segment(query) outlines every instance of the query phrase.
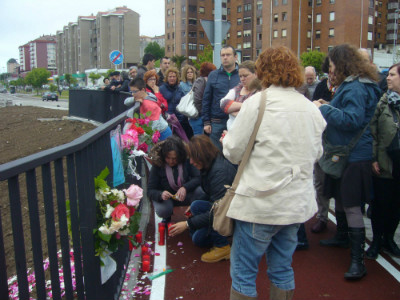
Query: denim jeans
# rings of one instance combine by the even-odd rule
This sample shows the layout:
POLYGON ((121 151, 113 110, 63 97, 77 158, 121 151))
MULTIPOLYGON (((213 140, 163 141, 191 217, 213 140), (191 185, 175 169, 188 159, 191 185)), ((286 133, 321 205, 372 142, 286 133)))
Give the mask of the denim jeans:
POLYGON ((199 117, 195 119, 189 119, 189 123, 192 128, 193 131, 193 135, 200 135, 204 133, 204 127, 202 117, 199 117))
POLYGON ((227 129, 226 125, 227 121, 228 120, 221 120, 221 123, 215 122, 211 122, 211 128, 212 126, 211 133, 209 136, 213 143, 218 149, 222 151, 222 143, 219 141, 221 137, 223 131, 227 129))
POLYGON ((232 287, 238 292, 250 297, 257 297, 256 284, 256 279, 260 260, 265 253, 268 267, 267 272, 269 278, 272 283, 279 288, 285 290, 291 290, 295 287, 293 270, 291 266, 292 262, 292 256, 297 245, 297 232, 299 228, 299 224, 283 225, 269 225, 252 223, 235 220, 235 224, 231 254, 231 265, 230 270, 232 281, 232 287))
MULTIPOLYGON (((223 247, 229 244, 227 238, 221 235, 217 231, 213 230, 211 224, 210 225, 196 230, 191 230, 190 235, 191 233, 192 240, 195 245, 201 247, 213 247, 211 246, 219 247, 223 247)), ((192 203, 190 209, 193 216, 209 212, 212 206, 212 202, 201 200, 197 200, 192 203)))

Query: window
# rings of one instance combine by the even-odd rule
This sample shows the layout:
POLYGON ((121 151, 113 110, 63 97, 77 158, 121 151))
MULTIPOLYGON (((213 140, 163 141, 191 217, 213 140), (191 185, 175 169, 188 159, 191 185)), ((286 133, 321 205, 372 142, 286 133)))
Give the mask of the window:
POLYGON ((368 40, 371 41, 373 40, 373 36, 372 32, 369 31, 368 34, 368 40))
POLYGON ((175 8, 172 8, 172 15, 175 15, 175 8))
POLYGON ((172 21, 172 26, 174 29, 175 25, 175 21, 172 21))
POLYGON ((369 6, 370 8, 374 8, 374 0, 370 0, 369 2, 369 6))
POLYGON ((282 37, 286 37, 287 35, 287 30, 286 29, 282 29, 281 34, 282 37))
POLYGON ((227 33, 227 39, 231 38, 230 37, 230 33, 227 33))
POLYGON ((245 18, 244 18, 243 22, 244 20, 244 24, 250 24, 251 22, 251 17, 247 17, 245 18))
POLYGON ((197 44, 191 43, 188 44, 188 49, 191 50, 197 50, 197 44))
POLYGON ((186 36, 186 32, 184 31, 182 31, 182 37, 185 37, 186 36))
POLYGON ((189 37, 192 38, 196 38, 197 36, 197 32, 195 31, 189 31, 188 34, 189 37))
POLYGON ((251 30, 244 30, 243 32, 243 36, 246 37, 252 36, 251 35, 251 30))
POLYGON ((236 46, 237 49, 242 49, 242 45, 241 44, 237 44, 237 48, 236 46))
POLYGON ((262 10, 262 1, 257 1, 257 10, 262 10))
POLYGON ((181 9, 181 10, 183 13, 186 12, 186 6, 182 6, 181 9))
POLYGON ((200 38, 204 38, 204 33, 205 32, 201 31, 199 33, 200 38))
POLYGON ((243 43, 243 48, 246 49, 251 48, 251 42, 247 42, 243 43))
POLYGON ((278 22, 279 18, 278 14, 274 14, 274 22, 278 22))
POLYGON ((311 38, 311 30, 308 30, 307 33, 307 38, 311 38))
POLYGON ((273 32, 273 37, 276 38, 278 37, 278 32, 279 31, 275 30, 273 32))
POLYGON ((169 8, 167 11, 167 15, 170 16, 171 14, 171 10, 169 8))
POLYGON ((258 17, 257 20, 257 25, 262 25, 262 17, 258 17))
POLYGON ((308 14, 308 22, 311 23, 312 19, 312 15, 310 14, 308 14))
POLYGON ((316 5, 319 6, 322 4, 322 0, 316 0, 316 5))
POLYGON ((170 37, 170 33, 167 34, 167 38, 169 41, 170 37))
POLYGON ((251 11, 252 7, 251 3, 247 3, 249 4, 245 4, 244 7, 244 8, 245 13, 247 11, 251 11))
POLYGON ((197 6, 193 5, 189 5, 189 12, 196 12, 197 10, 197 6))
POLYGON ((243 19, 239 18, 237 20, 237 25, 241 25, 242 24, 242 20, 243 19))
POLYGON ((186 50, 186 44, 184 43, 183 42, 181 46, 182 50, 186 50))
POLYGON ((199 13, 204 14, 205 12, 205 8, 203 7, 199 7, 199 13))
POLYGON ((334 47, 335 46, 328 46, 328 52, 330 52, 334 47))
POLYGON ((321 35, 321 34, 320 30, 316 30, 315 37, 317 39, 319 39, 321 35))
POLYGON ((288 13, 284 12, 282 14, 282 21, 287 21, 287 14, 288 13))
POLYGON ((246 56, 244 55, 242 59, 244 61, 250 60, 252 58, 250 56, 246 56))
POLYGON ((321 14, 316 14, 316 23, 320 23, 321 21, 321 14))
POLYGON ((368 18, 368 24, 373 25, 373 16, 370 15, 368 18))
POLYGON ((282 0, 282 5, 287 5, 287 0, 282 0))
POLYGON ((329 15, 329 21, 334 21, 335 19, 335 12, 330 12, 329 15))
POLYGON ((314 48, 316 49, 315 50, 319 52, 320 52, 320 47, 318 46, 314 48))
POLYGON ((197 25, 197 19, 190 18, 188 22, 189 25, 197 25))
POLYGON ((176 38, 175 37, 175 32, 172 32, 172 39, 176 38))
POLYGON ((242 12, 242 6, 238 6, 237 9, 238 14, 239 13, 242 12))
POLYGON ((185 19, 182 19, 181 24, 184 25, 186 24, 185 19))
POLYGON ((167 46, 167 51, 170 51, 171 47, 170 49, 170 45, 167 46))
POLYGON ((329 37, 334 37, 335 33, 334 28, 330 28, 329 31, 329 37))
MULTIPOLYGON (((330 5, 331 4, 335 4, 335 0, 329 0, 330 5)), ((328 48, 329 48, 329 47, 328 46, 328 48)))
POLYGON ((278 6, 279 2, 279 0, 274 0, 274 4, 273 2, 274 6, 278 6))
POLYGON ((230 15, 231 9, 229 8, 227 8, 227 15, 230 15))
POLYGON ((199 50, 202 51, 204 50, 204 44, 199 44, 199 50))
POLYGON ((242 36, 242 32, 240 31, 237 32, 237 37, 241 37, 242 36))
POLYGON ((257 40, 260 40, 261 42, 262 38, 262 33, 258 33, 257 36, 257 40))
POLYGON ((171 22, 167 21, 167 28, 170 28, 170 23, 171 22))

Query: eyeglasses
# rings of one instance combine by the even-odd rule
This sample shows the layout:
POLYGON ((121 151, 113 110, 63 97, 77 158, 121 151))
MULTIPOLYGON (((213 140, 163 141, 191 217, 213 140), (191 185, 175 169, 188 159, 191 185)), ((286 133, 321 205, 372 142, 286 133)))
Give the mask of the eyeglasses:
POLYGON ((156 81, 156 78, 149 78, 148 81, 152 80, 150 81, 156 81))
POLYGON ((135 94, 140 91, 138 90, 134 90, 130 92, 133 94, 135 94))

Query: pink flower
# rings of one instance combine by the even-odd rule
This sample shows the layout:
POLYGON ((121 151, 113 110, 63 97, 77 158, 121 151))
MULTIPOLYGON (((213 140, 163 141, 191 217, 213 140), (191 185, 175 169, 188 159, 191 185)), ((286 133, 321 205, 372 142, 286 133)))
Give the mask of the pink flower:
POLYGON ((150 121, 150 118, 148 117, 147 116, 144 120, 146 125, 148 125, 150 121))
POLYGON ((159 131, 155 131, 152 137, 152 141, 154 144, 157 143, 160 137, 160 133, 159 131))
POLYGON ((122 220, 121 219, 121 218, 124 214, 125 216, 125 217, 129 219, 129 211, 128 207, 124 204, 119 204, 114 210, 111 215, 114 221, 122 220))
POLYGON ((139 204, 140 200, 143 196, 143 189, 136 185, 132 184, 128 189, 124 189, 123 191, 125 194, 127 198, 127 205, 130 206, 136 206, 139 204))
POLYGON ((138 119, 138 121, 139 125, 143 125, 146 124, 145 121, 146 123, 145 119, 138 119))
POLYGON ((140 150, 144 151, 143 152, 147 153, 148 149, 148 145, 144 142, 143 143, 139 145, 137 149, 140 150))
POLYGON ((125 134, 121 135, 122 144, 123 148, 127 149, 131 149, 132 147, 136 147, 137 149, 139 141, 138 140, 137 134, 136 132, 136 136, 128 135, 130 134, 125 134))

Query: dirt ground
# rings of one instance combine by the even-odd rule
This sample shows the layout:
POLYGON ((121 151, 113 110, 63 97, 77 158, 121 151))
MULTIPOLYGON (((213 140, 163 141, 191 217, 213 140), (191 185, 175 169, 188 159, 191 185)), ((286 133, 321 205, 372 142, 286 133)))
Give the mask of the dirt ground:
MULTIPOLYGON (((0 108, 0 164, 2 164, 60 145, 70 142, 96 127, 94 125, 78 121, 62 120, 62 117, 68 116, 68 111, 47 109, 38 107, 23 106, 8 107, 0 108)), ((0 182, 0 212, 2 221, 7 267, 7 276, 15 275, 14 249, 10 216, 7 182, 0 182)), ((22 215, 24 222, 24 233, 28 267, 32 265, 32 255, 29 228, 29 212, 27 208, 26 193, 22 192, 25 188, 25 181, 24 176, 21 176, 20 181, 22 215)), ((39 211, 43 212, 43 205, 40 200, 41 196, 39 194, 39 211)), ((44 251, 43 256, 47 257, 47 247, 43 247, 44 251)), ((38 194, 42 193, 41 192, 40 182, 38 180, 38 194)), ((40 219, 41 225, 44 224, 43 214, 40 219)), ((42 233, 45 242, 45 228, 42 233)), ((41 171, 37 170, 38 178, 41 171)))

